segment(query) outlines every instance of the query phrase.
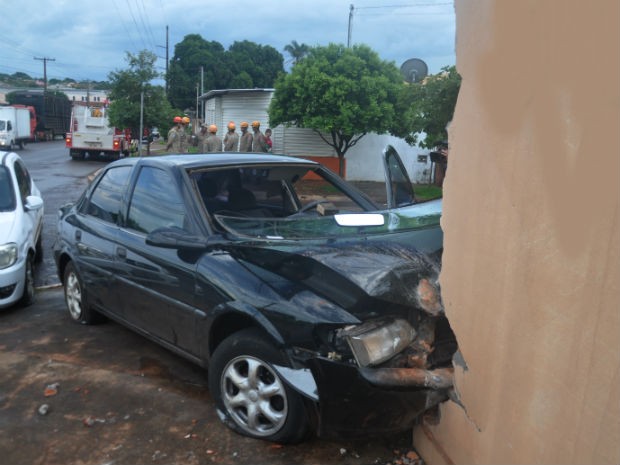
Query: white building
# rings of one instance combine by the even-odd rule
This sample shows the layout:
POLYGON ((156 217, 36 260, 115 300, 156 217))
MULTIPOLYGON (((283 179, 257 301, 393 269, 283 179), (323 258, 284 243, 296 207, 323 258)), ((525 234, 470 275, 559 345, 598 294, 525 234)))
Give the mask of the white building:
MULTIPOLYGON (((353 181, 384 181, 384 172, 381 154, 386 145, 391 144, 399 152, 413 183, 428 183, 431 179, 432 166, 428 150, 410 146, 402 139, 387 135, 367 134, 355 146, 348 150, 345 156, 346 164, 346 179, 353 181)), ((239 129, 240 121, 260 121, 262 132, 269 127, 267 110, 275 89, 256 89, 236 89, 212 90, 199 97, 203 103, 205 123, 216 125, 221 136, 225 134, 228 121, 234 121, 239 129)), ((287 127, 280 125, 272 129, 273 152, 313 159, 323 157, 320 161, 331 169, 337 172, 338 161, 336 151, 328 145, 313 130, 305 128, 287 127)))

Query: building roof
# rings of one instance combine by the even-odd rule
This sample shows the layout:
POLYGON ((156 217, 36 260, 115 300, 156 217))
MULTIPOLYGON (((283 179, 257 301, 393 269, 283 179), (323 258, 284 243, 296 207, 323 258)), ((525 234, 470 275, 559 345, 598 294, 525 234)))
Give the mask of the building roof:
POLYGON ((272 93, 276 89, 272 88, 253 88, 251 89, 218 89, 209 91, 203 94, 198 98, 201 100, 208 100, 215 97, 228 94, 243 93, 257 93, 266 92, 272 93))

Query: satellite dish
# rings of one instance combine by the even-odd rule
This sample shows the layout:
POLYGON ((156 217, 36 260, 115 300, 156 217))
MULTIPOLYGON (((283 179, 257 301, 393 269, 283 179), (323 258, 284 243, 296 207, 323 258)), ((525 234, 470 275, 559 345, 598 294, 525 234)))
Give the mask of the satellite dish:
POLYGON ((405 61, 401 66, 400 71, 404 78, 406 82, 415 83, 422 81, 426 77, 428 73, 428 69, 427 65, 423 60, 416 58, 412 58, 405 61))

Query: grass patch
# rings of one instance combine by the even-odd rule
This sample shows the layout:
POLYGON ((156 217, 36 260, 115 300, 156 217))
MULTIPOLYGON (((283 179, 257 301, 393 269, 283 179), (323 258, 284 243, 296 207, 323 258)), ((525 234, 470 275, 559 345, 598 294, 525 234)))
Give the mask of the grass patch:
POLYGON ((420 184, 416 184, 414 187, 414 192, 418 201, 423 201, 430 200, 443 197, 442 188, 438 186, 434 185, 420 184))

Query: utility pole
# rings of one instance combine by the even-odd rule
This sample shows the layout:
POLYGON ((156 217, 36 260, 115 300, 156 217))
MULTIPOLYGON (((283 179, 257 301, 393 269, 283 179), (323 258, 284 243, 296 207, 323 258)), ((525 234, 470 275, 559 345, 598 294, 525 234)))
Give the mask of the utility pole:
POLYGON ((169 62, 169 29, 167 25, 166 28, 166 43, 165 47, 160 45, 156 45, 158 46, 156 47, 165 48, 166 52, 165 61, 166 61, 165 68, 165 83, 164 90, 166 95, 168 94, 169 88, 168 82, 169 62))
MULTIPOLYGON (((201 73, 200 92, 201 97, 204 93, 204 67, 202 66, 200 67, 201 73)), ((201 100, 201 102, 202 106, 200 115, 203 116, 204 114, 204 100, 201 100)), ((197 109, 198 111, 198 107, 197 105, 197 109)))
MULTIPOLYGON (((139 157, 142 157, 142 145, 144 130, 143 122, 144 108, 144 84, 142 87, 140 98, 140 113, 139 134, 138 143, 139 157)), ((147 137, 147 144, 149 143, 147 137)))
POLYGON ((354 10, 354 6, 352 3, 350 6, 350 10, 348 24, 347 49, 348 48, 350 47, 352 31, 352 22, 354 10))
POLYGON ((35 60, 38 60, 43 61, 44 67, 44 93, 46 93, 47 89, 47 78, 46 67, 47 61, 55 61, 55 58, 41 57, 34 57, 35 60))

